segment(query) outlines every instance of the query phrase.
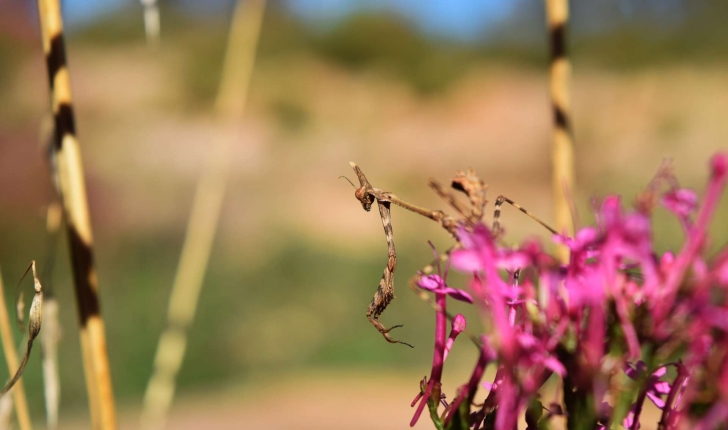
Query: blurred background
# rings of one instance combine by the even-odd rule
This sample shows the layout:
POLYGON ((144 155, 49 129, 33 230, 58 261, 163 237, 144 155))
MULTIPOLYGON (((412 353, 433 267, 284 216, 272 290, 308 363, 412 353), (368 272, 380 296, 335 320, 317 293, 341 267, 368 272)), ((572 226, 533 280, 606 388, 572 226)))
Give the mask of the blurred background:
MULTIPOLYGON (((246 426, 299 429, 358 428, 406 429, 413 412, 408 406, 430 368, 434 312, 406 288, 406 280, 432 258, 426 239, 444 251, 452 242, 431 222, 394 207, 393 222, 399 260, 395 283, 397 297, 382 318, 386 325, 403 324, 394 337, 415 344, 415 349, 386 344, 364 315, 386 263, 386 244, 378 214, 363 212, 343 174, 355 180, 348 161, 359 163, 373 185, 426 207, 445 208, 425 184, 432 177, 446 183, 456 170, 473 167, 488 184, 490 200, 502 193, 552 223, 550 175, 551 115, 547 89, 548 40, 542 1, 270 0, 267 4, 245 113, 233 127, 220 127, 213 110, 234 1, 161 1, 161 42, 154 50, 146 45, 141 5, 133 0, 66 0, 63 5, 77 128, 83 155, 112 374, 122 428, 138 428, 143 393, 149 379, 198 178, 211 145, 221 139, 236 139, 228 189, 168 428, 240 428, 246 426)), ((710 154, 728 147, 728 3, 715 0, 603 0, 573 3, 569 37, 573 70, 573 113, 577 177, 575 200, 582 224, 592 223, 590 198, 617 192, 628 204, 653 176, 664 157, 672 157, 681 184, 703 191, 710 154)), ((47 80, 35 2, 0 0, 0 259, 8 302, 13 302, 15 285, 31 258, 42 262, 50 246, 45 228, 45 209, 53 194, 39 140, 41 122, 49 112, 47 80)), ((62 428, 86 428, 89 421, 65 235, 61 235, 53 281, 61 306, 62 340, 60 346, 62 428)), ((471 370, 477 353, 463 341, 448 361, 444 382, 450 396, 471 370)), ((43 393, 39 354, 34 353, 24 377, 33 417, 43 421, 43 393)), ((502 218, 511 242, 536 235, 548 241, 544 229, 508 207, 502 218)), ((659 210, 655 215, 658 249, 678 248, 683 238, 679 225, 659 210)), ((713 226, 713 252, 728 240, 728 206, 724 198, 713 226)), ((416 428, 431 428, 423 418, 416 428)))

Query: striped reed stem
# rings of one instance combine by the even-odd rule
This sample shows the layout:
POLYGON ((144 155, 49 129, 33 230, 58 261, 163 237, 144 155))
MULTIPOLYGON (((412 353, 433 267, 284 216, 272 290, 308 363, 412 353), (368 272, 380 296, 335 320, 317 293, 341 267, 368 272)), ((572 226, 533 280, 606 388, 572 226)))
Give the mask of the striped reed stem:
POLYGON ((55 123, 54 152, 58 170, 58 181, 64 209, 75 291, 79 316, 82 353, 93 428, 107 430, 116 429, 116 415, 107 353, 104 324, 100 309, 97 275, 94 268, 93 243, 79 143, 76 137, 69 73, 66 61, 62 19, 59 0, 37 0, 43 47, 46 58, 51 96, 51 104, 55 123))
MULTIPOLYGON (((229 140, 219 140, 212 149, 198 184, 169 304, 166 326, 158 344, 154 362, 154 370, 146 390, 142 418, 142 428, 149 430, 155 430, 163 428, 174 397, 175 381, 183 360, 187 343, 187 332, 193 321, 218 222, 224 196, 233 141, 229 140)), ((215 109, 224 127, 242 118, 255 59, 255 54, 265 7, 265 0, 239 0, 232 20, 222 77, 216 100, 215 109)))
MULTIPOLYGON (((569 198, 574 194, 574 153, 571 126, 571 115, 570 84, 571 68, 567 55, 566 32, 569 16, 569 9, 568 0, 546 0, 546 12, 550 43, 550 64, 549 91, 552 105, 554 126, 553 132, 552 153, 553 176, 552 181, 554 196, 556 227, 558 232, 573 235, 573 226, 569 198)), ((562 246, 558 249, 557 254, 563 263, 569 259, 568 249, 562 246)))

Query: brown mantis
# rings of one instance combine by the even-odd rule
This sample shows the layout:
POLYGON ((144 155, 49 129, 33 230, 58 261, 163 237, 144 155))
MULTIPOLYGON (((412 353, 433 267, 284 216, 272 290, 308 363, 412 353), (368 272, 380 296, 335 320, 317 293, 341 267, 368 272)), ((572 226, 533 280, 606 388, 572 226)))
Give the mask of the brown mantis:
MULTIPOLYGON (((440 210, 432 210, 420 207, 400 199, 392 193, 372 186, 362 171, 355 163, 350 162, 360 182, 360 187, 356 189, 355 196, 367 213, 375 201, 378 205, 388 247, 388 261, 376 292, 366 312, 369 321, 383 336, 387 342, 404 344, 413 347, 408 343, 394 339, 389 335, 390 331, 403 325, 395 325, 389 328, 380 322, 379 318, 394 297, 394 274, 397 264, 390 210, 392 203, 437 222, 456 240, 456 244, 440 256, 438 260, 426 266, 410 279, 409 285, 422 299, 427 301, 434 307, 438 306, 424 293, 416 288, 416 282, 424 275, 431 273, 438 261, 445 261, 453 250, 460 246, 457 231, 460 226, 473 226, 482 221, 486 202, 486 186, 471 168, 466 172, 458 171, 451 183, 453 189, 464 193, 468 198, 470 207, 466 209, 453 193, 434 180, 430 180, 429 185, 436 193, 459 213, 462 218, 456 219, 440 210)), ((501 207, 504 202, 513 206, 546 228, 553 234, 557 232, 515 202, 501 195, 496 199, 492 231, 497 237, 502 231, 499 220, 501 207)), ((513 276, 518 277, 517 273, 513 276)))

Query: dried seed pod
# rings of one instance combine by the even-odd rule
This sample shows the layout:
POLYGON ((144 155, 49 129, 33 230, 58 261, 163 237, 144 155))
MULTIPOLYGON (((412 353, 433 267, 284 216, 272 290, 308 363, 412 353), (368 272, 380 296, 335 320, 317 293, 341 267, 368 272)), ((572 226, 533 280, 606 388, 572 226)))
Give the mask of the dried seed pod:
MULTIPOLYGON (((19 283, 23 280, 32 267, 35 294, 31 304, 29 319, 28 335, 29 334, 26 351, 22 361, 18 369, 12 379, 8 382, 0 393, 0 397, 4 396, 15 384, 20 378, 24 371, 28 361, 34 340, 40 332, 42 317, 43 295, 42 286, 37 275, 35 260, 33 260, 24 274, 19 283)), ((18 296, 22 299, 22 295, 18 296)))
POLYGON ((30 339, 34 339, 39 334, 41 327, 42 316, 43 296, 43 291, 37 291, 32 301, 30 310, 29 319, 29 325, 28 330, 30 339))

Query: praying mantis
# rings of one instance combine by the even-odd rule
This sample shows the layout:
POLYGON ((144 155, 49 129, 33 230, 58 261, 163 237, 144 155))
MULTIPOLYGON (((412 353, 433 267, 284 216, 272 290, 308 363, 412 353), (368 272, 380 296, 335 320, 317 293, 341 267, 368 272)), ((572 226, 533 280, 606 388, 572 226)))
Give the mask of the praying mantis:
MULTIPOLYGON (((391 217, 391 204, 396 205, 437 222, 443 228, 455 239, 456 243, 436 260, 426 266, 410 279, 409 287, 424 300, 429 302, 433 307, 437 306, 424 292, 417 289, 416 284, 421 277, 432 273, 437 263, 446 261, 449 257, 450 253, 461 246, 457 232, 460 226, 471 227, 482 221, 486 200, 487 187, 472 169, 457 172, 451 183, 452 188, 465 194, 469 202, 469 208, 465 207, 455 196, 453 192, 432 179, 428 184, 435 192, 459 214, 461 218, 455 218, 440 210, 427 209, 402 200, 392 193, 372 186, 363 172, 354 162, 349 162, 358 178, 360 185, 355 192, 355 196, 365 211, 369 212, 373 204, 377 202, 388 248, 388 260, 378 287, 366 312, 368 320, 382 335, 387 342, 406 345, 412 348, 411 344, 391 338, 390 331, 403 325, 397 325, 387 328, 379 319, 394 297, 394 274, 397 264, 391 217)), ((558 234, 555 230, 509 198, 499 195, 495 202, 492 229, 494 236, 498 236, 502 231, 500 223, 501 206, 506 202, 548 229, 553 234, 558 234)), ((514 273, 514 277, 518 278, 518 273, 514 273)))

